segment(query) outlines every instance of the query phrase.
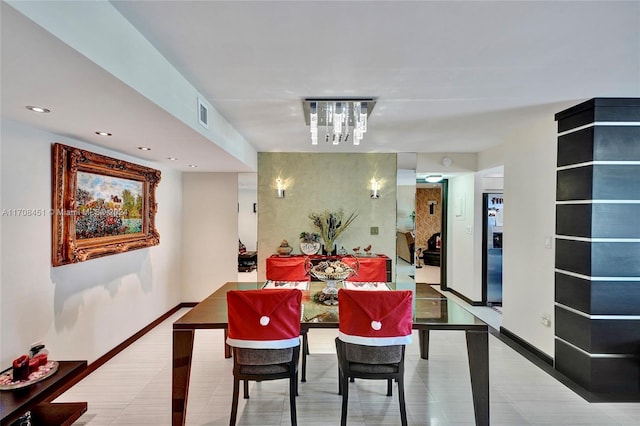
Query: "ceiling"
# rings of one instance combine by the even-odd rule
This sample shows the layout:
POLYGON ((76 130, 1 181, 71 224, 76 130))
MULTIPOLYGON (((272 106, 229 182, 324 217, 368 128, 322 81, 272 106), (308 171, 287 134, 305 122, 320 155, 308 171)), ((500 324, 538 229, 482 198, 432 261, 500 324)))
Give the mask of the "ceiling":
MULTIPOLYGON (((110 2, 257 152, 477 152, 508 141, 513 135, 542 120, 553 123, 554 113, 591 97, 640 97, 640 2, 603 2, 363 1, 114 1, 110 2), (303 115, 302 100, 306 98, 371 97, 377 99, 364 140, 358 147, 350 144, 312 146, 303 115)), ((17 2, 2 3, 2 117, 182 170, 254 172, 255 166, 228 153, 207 137, 14 9, 17 2), (32 103, 53 109, 51 115, 33 114, 23 107, 32 103), (98 129, 114 133, 107 138, 94 135, 98 129), (152 151, 138 151, 140 145, 150 146, 152 151)))

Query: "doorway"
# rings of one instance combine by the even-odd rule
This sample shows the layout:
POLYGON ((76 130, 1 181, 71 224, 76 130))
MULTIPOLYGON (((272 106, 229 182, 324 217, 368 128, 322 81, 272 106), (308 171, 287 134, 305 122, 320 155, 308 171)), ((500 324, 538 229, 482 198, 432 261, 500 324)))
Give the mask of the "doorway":
POLYGON ((483 198, 483 278, 482 284, 483 300, 487 306, 502 306, 502 266, 503 244, 503 229, 504 195, 501 193, 484 193, 483 198))

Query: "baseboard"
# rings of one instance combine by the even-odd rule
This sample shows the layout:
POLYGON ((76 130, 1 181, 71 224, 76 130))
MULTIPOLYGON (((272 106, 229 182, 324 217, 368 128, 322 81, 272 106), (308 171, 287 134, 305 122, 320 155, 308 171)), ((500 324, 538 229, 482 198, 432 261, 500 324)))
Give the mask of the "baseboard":
POLYGON ((640 402, 640 393, 600 393, 592 392, 582 387, 566 376, 556 370, 553 366, 554 362, 553 358, 540 351, 513 333, 501 326, 500 333, 496 337, 554 378, 563 384, 585 400, 590 403, 609 403, 640 402))
POLYGON ((195 306, 198 303, 180 303, 168 311, 124 341, 108 352, 88 365, 86 369, 72 380, 67 383, 50 396, 47 401, 52 401, 66 391, 110 360, 118 354, 175 313, 182 308, 195 306))
MULTIPOLYGON (((548 365, 553 366, 553 358, 538 349, 504 327, 500 327, 500 334, 506 337, 511 340, 520 347, 517 349, 523 349, 529 352, 538 359, 548 365)), ((505 343, 509 343, 506 340, 502 339, 505 343)), ((522 354, 521 350, 517 351, 522 354)))
POLYGON ((485 306, 485 304, 480 301, 474 301, 470 299, 464 295, 451 288, 447 287, 446 289, 443 289, 443 291, 447 291, 453 294, 464 301, 470 305, 475 306, 485 306))

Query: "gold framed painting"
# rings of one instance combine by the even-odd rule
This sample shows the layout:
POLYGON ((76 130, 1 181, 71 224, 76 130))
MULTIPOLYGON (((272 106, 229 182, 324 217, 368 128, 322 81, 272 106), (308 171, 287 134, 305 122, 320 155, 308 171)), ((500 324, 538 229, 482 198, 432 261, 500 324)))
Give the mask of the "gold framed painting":
POLYGON ((157 209, 155 190, 161 178, 161 171, 57 143, 53 145, 52 208, 52 266, 60 266, 152 246, 159 244, 159 234, 155 227, 155 216, 157 209))

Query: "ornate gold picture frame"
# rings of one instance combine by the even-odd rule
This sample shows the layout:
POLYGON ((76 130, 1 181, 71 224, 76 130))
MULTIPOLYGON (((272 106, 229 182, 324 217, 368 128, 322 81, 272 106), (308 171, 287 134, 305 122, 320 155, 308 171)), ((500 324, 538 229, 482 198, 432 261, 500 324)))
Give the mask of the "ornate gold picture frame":
POLYGON ((147 247, 159 244, 159 234, 155 227, 155 216, 157 209, 155 190, 161 178, 161 171, 101 155, 80 149, 56 143, 53 147, 52 206, 52 265, 57 266, 89 260, 95 258, 147 247))

